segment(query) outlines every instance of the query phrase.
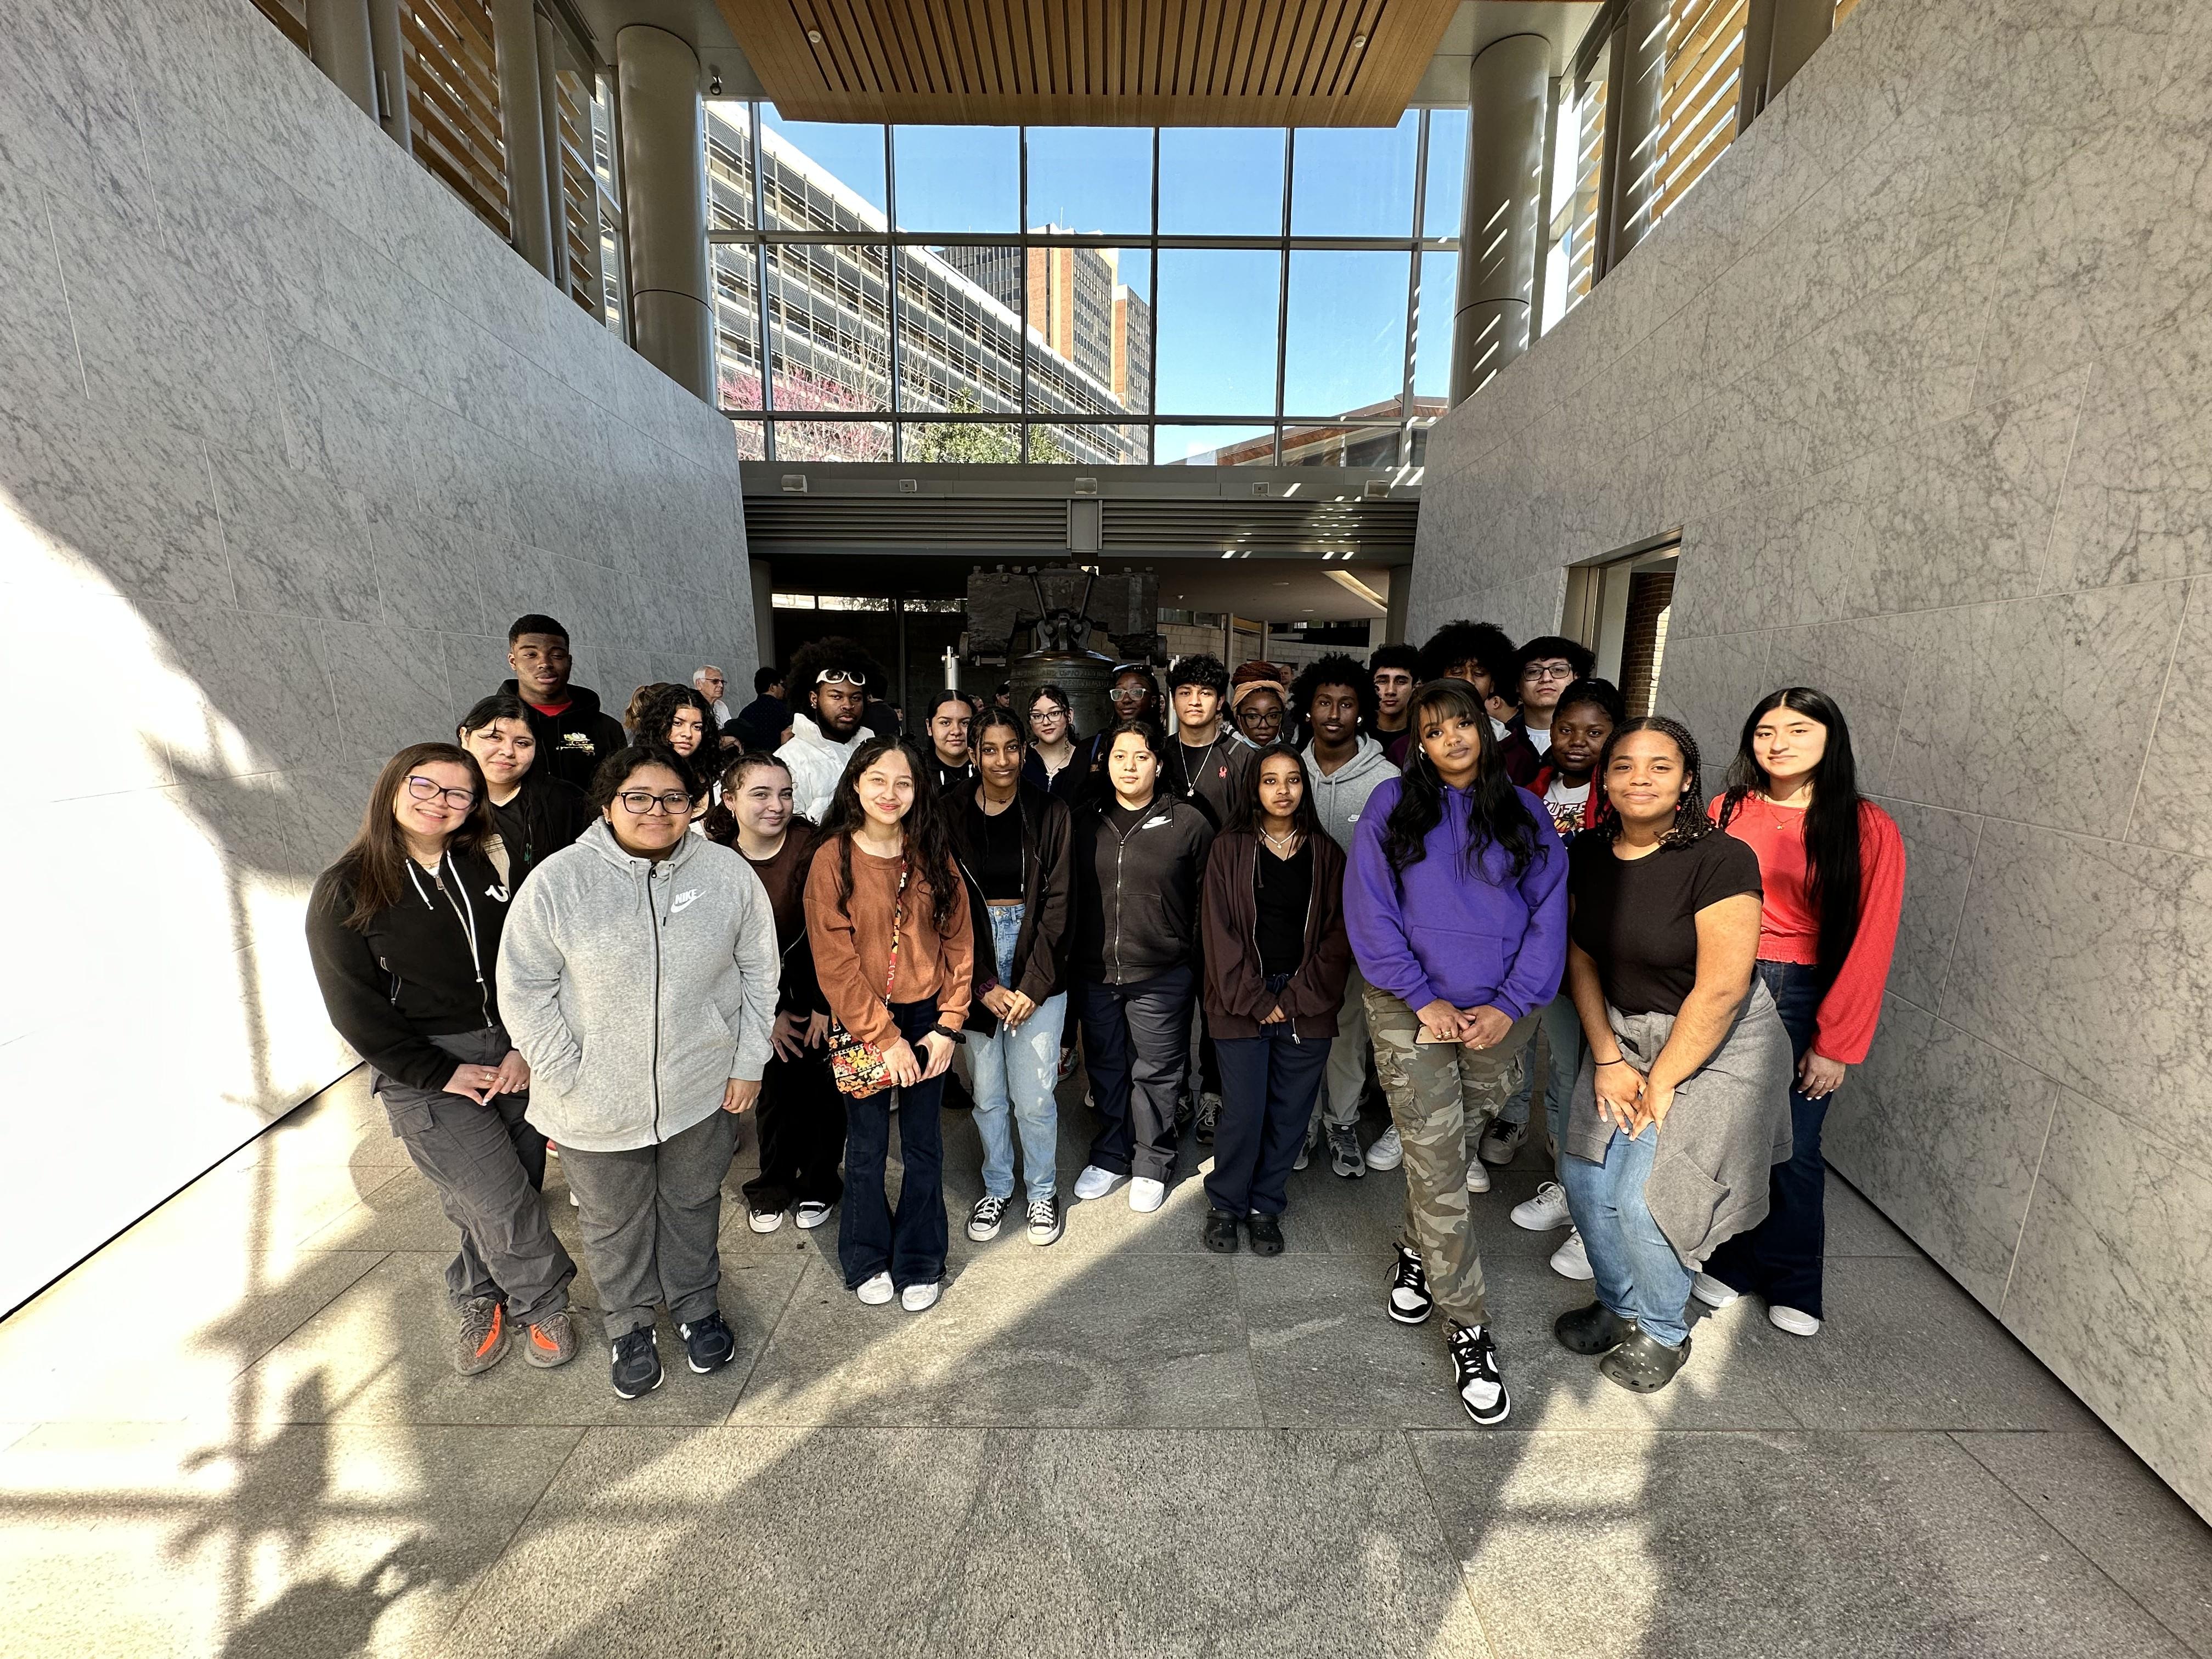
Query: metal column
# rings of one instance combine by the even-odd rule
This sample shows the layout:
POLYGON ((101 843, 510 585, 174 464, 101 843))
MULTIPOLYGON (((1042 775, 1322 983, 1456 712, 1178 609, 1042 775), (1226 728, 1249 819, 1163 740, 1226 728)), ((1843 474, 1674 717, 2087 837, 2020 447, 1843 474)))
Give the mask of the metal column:
POLYGON ((405 153, 412 154, 411 129, 409 112, 408 83, 398 0, 368 0, 379 118, 387 136, 405 153))
POLYGON ((317 67, 372 119, 378 118, 374 76, 374 57, 367 0, 306 0, 306 21, 309 36, 311 58, 317 67))
POLYGON ((513 244, 520 253, 549 279, 553 276, 551 214, 547 191, 547 174, 540 97, 538 26, 532 0, 490 0, 513 244))
POLYGON ((1553 52, 1547 39, 1522 33, 1492 43, 1474 59, 1470 76, 1470 125, 1449 387, 1450 402, 1458 404, 1525 350, 1530 337, 1531 305, 1543 231, 1540 222, 1545 118, 1547 112, 1553 52))
POLYGON ((703 401, 713 403, 715 392, 712 292, 708 263, 703 112, 699 96, 699 64, 692 48, 679 37, 649 25, 631 25, 616 36, 617 91, 632 343, 640 354, 703 401))

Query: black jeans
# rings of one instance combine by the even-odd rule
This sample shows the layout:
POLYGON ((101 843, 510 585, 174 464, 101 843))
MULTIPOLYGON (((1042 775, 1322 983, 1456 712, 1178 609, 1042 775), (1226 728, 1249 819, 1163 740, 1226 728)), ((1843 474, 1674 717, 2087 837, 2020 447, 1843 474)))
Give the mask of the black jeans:
POLYGON ((1286 1186, 1322 1083, 1333 1042, 1326 1037, 1297 1041, 1286 1020, 1254 1037, 1216 1039, 1223 1077, 1223 1105, 1215 1133, 1213 1167, 1204 1185, 1212 1207, 1235 1214, 1281 1214, 1286 1206, 1286 1186))
POLYGON ((1120 985, 1089 981, 1076 988, 1085 1061, 1096 1109, 1103 1121, 1087 1162, 1101 1170, 1167 1182, 1172 1179, 1176 1155, 1176 1103, 1190 1066, 1188 1031, 1195 975, 1189 966, 1179 966, 1147 980, 1120 985))
MULTIPOLYGON (((885 1089, 866 1097, 846 1099, 846 1192, 840 1223, 839 1256, 848 1287, 853 1288, 888 1269, 896 1289, 938 1281, 943 1275, 950 1235, 942 1189, 941 1100, 945 1074, 906 1089, 885 1089), (902 1173, 900 1197, 894 1214, 887 1195, 886 1173, 891 1115, 897 1115, 902 1173)), ((917 1060, 927 1061, 919 1040, 938 1018, 934 1000, 890 1007, 898 1030, 915 1048, 917 1060)))
POLYGON ((749 1205, 758 1211, 780 1212, 799 1201, 836 1205, 843 1189, 838 1170, 846 1137, 845 1101, 834 1085, 826 1046, 805 1050, 796 1061, 772 1054, 765 1067, 757 1113, 760 1138, 760 1173, 742 1188, 749 1205))
MULTIPOLYGON (((1812 1099, 1793 1085, 1790 1095, 1794 1146, 1790 1158, 1770 1171, 1770 1213, 1756 1228, 1725 1241, 1706 1264, 1706 1271, 1736 1290, 1819 1318, 1823 1316, 1822 1273, 1825 1249, 1825 1164, 1820 1143, 1829 1098, 1812 1099)), ((1791 1041, 1793 1060, 1801 1062, 1813 1042, 1820 999, 1815 970, 1808 965, 1762 961, 1757 964, 1791 1041)))

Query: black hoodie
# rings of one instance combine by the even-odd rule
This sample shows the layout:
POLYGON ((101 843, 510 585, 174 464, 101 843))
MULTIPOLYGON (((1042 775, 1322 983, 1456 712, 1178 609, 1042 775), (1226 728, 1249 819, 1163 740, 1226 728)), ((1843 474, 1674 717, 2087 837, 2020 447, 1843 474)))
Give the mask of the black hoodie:
POLYGON ((516 795, 504 805, 490 804, 490 811, 510 860, 511 884, 518 889, 533 867, 551 854, 573 843, 589 826, 595 815, 581 790, 556 777, 541 774, 535 766, 525 776, 516 795))
POLYGON ((1161 792, 1125 830, 1113 805, 1075 812, 1073 849, 1075 883, 1073 975, 1078 981, 1126 985, 1150 979, 1179 966, 1196 966, 1200 932, 1200 885, 1214 831, 1212 820, 1198 803, 1161 792))
POLYGON ((451 1077, 458 1062, 428 1037, 480 1030, 500 1023, 494 975, 509 899, 509 889, 487 858, 473 852, 450 854, 437 879, 409 861, 399 901, 375 915, 365 933, 344 925, 354 902, 354 884, 342 866, 325 871, 313 887, 307 910, 307 933, 313 965, 333 1028, 378 1073, 415 1088, 439 1091, 451 1077))
MULTIPOLYGON (((597 692, 571 684, 565 690, 568 705, 558 715, 546 715, 526 699, 523 699, 539 753, 538 765, 545 769, 548 775, 587 793, 599 763, 623 747, 627 739, 620 722, 603 713, 597 692)), ((510 678, 499 687, 502 692, 520 696, 517 682, 510 678)))

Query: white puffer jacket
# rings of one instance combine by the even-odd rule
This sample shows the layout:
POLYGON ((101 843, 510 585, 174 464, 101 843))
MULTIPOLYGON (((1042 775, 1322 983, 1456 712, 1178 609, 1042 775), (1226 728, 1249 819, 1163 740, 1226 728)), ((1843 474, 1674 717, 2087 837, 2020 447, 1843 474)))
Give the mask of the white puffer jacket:
POLYGON ((793 714, 793 737, 775 751, 777 758, 784 763, 793 777, 794 809, 798 814, 820 823, 851 756, 875 734, 864 726, 842 744, 826 738, 809 715, 793 714))

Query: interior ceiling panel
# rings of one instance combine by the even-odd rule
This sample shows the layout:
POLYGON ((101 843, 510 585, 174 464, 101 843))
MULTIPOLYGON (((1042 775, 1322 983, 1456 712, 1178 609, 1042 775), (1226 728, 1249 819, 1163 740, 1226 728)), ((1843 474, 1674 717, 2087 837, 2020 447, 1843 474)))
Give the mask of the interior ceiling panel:
POLYGON ((725 15, 769 96, 787 119, 987 125, 1389 125, 1400 118, 1458 8, 1460 0, 719 0, 725 15))

